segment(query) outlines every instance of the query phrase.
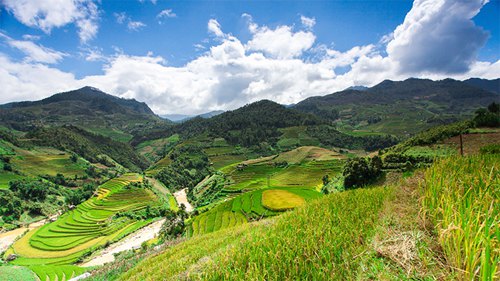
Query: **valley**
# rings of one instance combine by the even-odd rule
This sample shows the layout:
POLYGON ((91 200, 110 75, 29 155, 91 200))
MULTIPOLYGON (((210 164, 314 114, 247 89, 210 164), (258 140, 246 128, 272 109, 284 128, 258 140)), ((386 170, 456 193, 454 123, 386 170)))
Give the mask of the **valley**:
POLYGON ((159 118, 144 103, 116 98, 89 87, 59 94, 41 101, 0 106, 0 240, 2 248, 0 277, 26 274, 25 280, 67 280, 85 273, 85 280, 199 280, 246 279, 252 275, 258 280, 322 280, 333 279, 435 280, 475 279, 479 276, 498 278, 498 237, 483 233, 486 224, 493 233, 500 231, 494 222, 499 219, 498 167, 500 140, 498 94, 460 81, 435 81, 414 79, 398 82, 386 81, 372 88, 344 91, 323 97, 310 98, 289 108, 265 99, 233 110, 174 123, 159 118), (463 237, 447 229, 448 224, 465 230, 471 222, 481 227, 471 229, 471 236, 463 237), (485 254, 472 260, 453 249, 462 247, 485 254), (88 123, 81 122, 85 107, 93 113, 88 123), (455 192, 458 186, 472 189, 461 196, 455 192), (461 199, 478 208, 464 210, 461 199), (465 183, 454 176, 458 168, 465 183), (450 217, 450 212, 460 212, 463 217, 450 217), (373 94, 378 94, 383 100, 372 101, 373 94), (480 240, 468 241, 475 235, 482 235, 480 240), (412 86, 411 97, 404 94, 412 86), (455 105, 447 108, 442 105, 450 102, 455 105), (460 138, 464 155, 460 155, 460 138))

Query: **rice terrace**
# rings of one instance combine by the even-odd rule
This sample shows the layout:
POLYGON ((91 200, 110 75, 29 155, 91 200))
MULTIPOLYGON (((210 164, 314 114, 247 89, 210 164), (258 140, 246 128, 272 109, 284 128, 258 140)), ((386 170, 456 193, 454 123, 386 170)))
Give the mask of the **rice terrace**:
POLYGON ((4 0, 0 2, 0 220, 0 281, 231 280, 389 280, 500 281, 500 4, 497 0, 329 1, 271 1, 57 0, 4 0))

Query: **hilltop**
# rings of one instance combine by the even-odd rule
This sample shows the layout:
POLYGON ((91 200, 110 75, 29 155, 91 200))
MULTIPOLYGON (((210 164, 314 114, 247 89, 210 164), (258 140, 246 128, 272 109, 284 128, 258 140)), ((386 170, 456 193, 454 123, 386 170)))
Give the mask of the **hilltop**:
POLYGON ((38 101, 32 101, 18 102, 0 105, 0 124, 6 127, 22 131, 29 131, 36 127, 47 126, 76 125, 85 128, 90 131, 108 136, 115 137, 121 140, 129 140, 133 132, 160 122, 166 122, 155 115, 145 103, 130 99, 119 98, 105 93, 93 87, 85 87, 81 89, 60 93, 38 101))

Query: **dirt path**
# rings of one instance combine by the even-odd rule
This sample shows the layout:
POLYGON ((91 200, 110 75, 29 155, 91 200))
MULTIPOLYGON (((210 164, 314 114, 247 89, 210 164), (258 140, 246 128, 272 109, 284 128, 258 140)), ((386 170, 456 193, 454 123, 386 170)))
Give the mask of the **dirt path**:
POLYGON ((186 192, 187 188, 175 192, 174 194, 173 194, 177 201, 179 205, 184 204, 187 212, 191 212, 193 209, 192 205, 188 202, 186 192))
POLYGON ((83 267, 98 266, 111 262, 115 260, 114 254, 124 251, 139 248, 143 242, 147 241, 154 238, 158 234, 165 219, 162 219, 151 224, 129 235, 125 238, 116 243, 112 244, 90 260, 86 262, 78 265, 83 267))
MULTIPOLYGON (((41 226, 49 222, 49 220, 50 219, 45 219, 29 224, 28 227, 21 227, 4 233, 0 233, 0 252, 2 252, 8 249, 12 243, 14 243, 18 237, 22 236, 25 232, 41 226)), ((50 218, 51 219, 55 219, 59 215, 56 215, 50 218)))

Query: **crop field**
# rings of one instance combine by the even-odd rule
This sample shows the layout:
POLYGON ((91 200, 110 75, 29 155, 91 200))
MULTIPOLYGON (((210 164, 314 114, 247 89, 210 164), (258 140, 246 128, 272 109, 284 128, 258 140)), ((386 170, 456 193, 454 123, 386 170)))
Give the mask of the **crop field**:
POLYGON ((40 280, 57 280, 59 281, 64 280, 68 280, 84 273, 86 269, 76 266, 69 265, 47 266, 42 265, 40 266, 30 266, 29 268, 37 275, 40 280))
MULTIPOLYGON (((151 190, 140 188, 123 188, 130 183, 139 181, 143 178, 137 174, 126 174, 121 177, 110 180, 100 186, 95 196, 81 204, 75 209, 66 213, 53 222, 32 230, 12 245, 5 255, 14 253, 19 256, 12 264, 29 266, 48 265, 54 266, 69 265, 79 260, 81 256, 108 242, 119 240, 126 235, 150 223, 152 220, 137 221, 124 217, 110 219, 119 211, 128 211, 139 210, 157 202, 157 198, 151 190)), ((40 269, 49 269, 44 267, 34 267, 40 269)), ((69 272, 65 272, 66 277, 69 272)))
POLYGON ((262 194, 262 205, 266 208, 275 211, 283 211, 292 209, 305 204, 305 199, 291 192, 284 190, 265 190, 262 194))
POLYGON ((9 182, 15 180, 21 179, 25 177, 22 176, 14 173, 4 171, 0 171, 0 189, 8 189, 9 187, 9 182))
POLYGON ((457 269, 458 280, 498 280, 500 276, 500 224, 500 184, 499 169, 500 157, 496 155, 489 155, 485 156, 458 157, 442 160, 434 164, 425 174, 425 182, 421 188, 423 213, 435 226, 441 247, 450 266, 457 269))
MULTIPOLYGON (((0 266, 0 280, 5 281, 33 281, 37 280, 35 275, 31 270, 26 267, 18 266, 0 266)), ((42 279, 40 280, 44 280, 46 279, 42 279)))
POLYGON ((159 156, 164 154, 165 149, 170 147, 174 145, 178 142, 180 138, 178 133, 167 138, 163 138, 154 140, 145 141, 136 146, 136 151, 141 155, 153 162, 158 160, 159 156))
POLYGON ((304 187, 316 189, 322 182, 322 177, 325 175, 334 176, 342 171, 343 160, 332 160, 328 161, 308 161, 297 164, 289 165, 286 167, 277 167, 271 164, 261 163, 244 167, 240 169, 234 167, 230 170, 226 174, 232 179, 232 183, 225 189, 229 191, 252 190, 270 187, 304 187))
POLYGON ((118 280, 179 280, 186 276, 193 280, 331 280, 334 275, 337 280, 356 280, 356 274, 363 267, 365 260, 359 257, 368 250, 370 238, 373 235, 379 213, 390 190, 385 188, 368 188, 332 194, 278 217, 271 224, 266 222, 242 225, 203 235, 198 235, 180 244, 167 248, 161 253, 143 260, 135 267, 122 276, 118 280), (208 262, 199 263, 202 258, 208 262))
POLYGON ((62 173, 65 177, 83 176, 85 173, 85 164, 79 159, 76 163, 70 160, 70 154, 59 150, 48 148, 37 148, 33 150, 15 149, 16 155, 11 159, 11 163, 14 169, 26 174, 35 176, 48 174, 49 175, 54 176, 58 173, 62 173))
POLYGON ((306 132, 306 126, 300 126, 298 127, 292 127, 279 130, 284 134, 281 135, 279 140, 277 144, 282 149, 288 149, 300 146, 312 146, 319 145, 319 141, 315 139, 310 137, 306 132))
POLYGON ((405 151, 404 154, 407 155, 415 157, 429 157, 427 158, 446 157, 458 154, 457 153, 457 150, 454 148, 448 145, 435 145, 431 146, 414 146, 405 151))
POLYGON ((310 200, 319 198, 323 195, 315 190, 307 189, 294 188, 292 189, 267 189, 248 192, 227 201, 194 218, 188 230, 188 236, 195 236, 216 231, 223 229, 240 225, 250 221, 276 215, 283 211, 289 210, 299 206, 310 200))
MULTIPOLYGON (((492 144, 500 144, 500 132, 495 132, 491 133, 482 133, 464 134, 462 137, 464 153, 466 155, 472 155, 478 153, 481 147, 492 144)), ((459 136, 456 136, 444 141, 444 143, 451 145, 459 154, 460 145, 460 141, 459 136)))

